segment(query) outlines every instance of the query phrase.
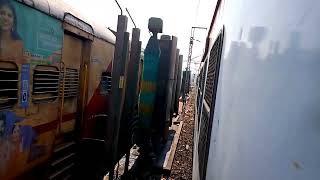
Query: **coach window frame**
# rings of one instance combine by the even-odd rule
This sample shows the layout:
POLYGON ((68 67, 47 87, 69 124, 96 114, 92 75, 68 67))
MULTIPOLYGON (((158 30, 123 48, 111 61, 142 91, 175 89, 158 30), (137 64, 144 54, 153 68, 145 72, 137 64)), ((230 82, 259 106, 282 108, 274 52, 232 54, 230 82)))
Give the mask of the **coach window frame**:
POLYGON ((33 68, 32 79, 32 100, 33 104, 41 104, 52 103, 56 101, 59 97, 60 83, 61 72, 58 67, 50 65, 38 65, 33 68), (40 80, 35 80, 36 77, 34 76, 39 76, 39 74, 34 73, 37 71, 41 71, 45 72, 46 71, 51 73, 47 74, 41 74, 40 76, 48 75, 53 77, 57 77, 57 79, 49 79, 46 81, 58 81, 56 82, 52 82, 54 83, 58 86, 54 87, 39 87, 34 84, 42 82, 37 82, 40 80), (44 93, 39 91, 38 93, 36 90, 37 89, 42 89, 51 89, 55 88, 56 92, 50 92, 44 93), (53 94, 53 96, 49 96, 44 98, 39 98, 35 97, 38 96, 35 94, 53 94), (42 70, 36 69, 39 67, 45 67, 54 69, 56 70, 48 70, 46 69, 42 70), (52 73, 54 74, 49 74, 52 73))
MULTIPOLYGON (((224 27, 223 27, 218 34, 211 48, 208 61, 208 68, 209 68, 210 59, 215 43, 219 43, 218 48, 217 61, 215 67, 215 71, 213 81, 213 90, 211 96, 211 100, 210 104, 206 104, 210 106, 209 110, 208 119, 208 130, 206 133, 206 142, 201 142, 203 143, 207 143, 204 148, 205 152, 200 152, 205 154, 202 162, 201 160, 198 162, 203 163, 202 167, 199 163, 199 172, 200 178, 201 180, 206 178, 207 165, 208 161, 210 146, 210 141, 212 132, 212 128, 214 117, 214 112, 216 101, 217 90, 220 71, 223 47, 224 37, 224 27), (204 168, 200 170, 200 167, 204 168)), ((202 117, 203 109, 201 113, 201 118, 199 126, 200 126, 199 139, 200 141, 201 131, 202 117)), ((204 87, 204 92, 202 93, 206 93, 205 92, 207 81, 207 77, 209 69, 207 69, 206 76, 206 81, 204 87)), ((204 96, 202 104, 204 105, 205 101, 206 101, 204 96)), ((199 155, 198 153, 198 157, 200 157, 199 155)), ((199 149, 198 152, 199 154, 199 149)))
MULTIPOLYGON (((8 103, 8 104, 3 106, 4 103, 1 103, 0 106, 0 110, 11 108, 12 108, 18 103, 19 97, 18 92, 19 94, 19 73, 20 73, 18 65, 14 62, 10 61, 0 61, 0 64, 5 63, 9 65, 10 64, 16 67, 11 69, 12 68, 0 68, 1 73, 14 73, 16 74, 16 78, 14 79, 0 79, 1 83, 1 85, 6 86, 5 83, 5 82, 9 83, 10 82, 16 82, 15 85, 15 89, 9 90, 11 91, 15 91, 15 97, 8 97, 7 101, 9 102, 11 99, 12 103, 8 103), (3 81, 3 85, 2 83, 3 81)), ((5 78, 8 76, 0 76, 5 78)), ((13 86, 13 83, 9 84, 13 86)), ((5 86, 4 88, 0 88, 5 90, 5 86)), ((1 90, 0 92, 2 92, 1 90)))

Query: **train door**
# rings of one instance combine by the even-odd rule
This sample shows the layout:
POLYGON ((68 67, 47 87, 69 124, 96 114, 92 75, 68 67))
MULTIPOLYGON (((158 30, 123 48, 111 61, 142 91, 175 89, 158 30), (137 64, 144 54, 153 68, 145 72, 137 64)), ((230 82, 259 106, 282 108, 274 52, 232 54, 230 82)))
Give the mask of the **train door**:
POLYGON ((61 103, 61 107, 59 127, 60 127, 60 134, 70 134, 74 135, 75 128, 77 120, 79 117, 78 113, 82 111, 78 109, 78 103, 80 103, 81 92, 82 88, 80 88, 80 82, 79 84, 80 79, 81 65, 83 64, 82 60, 83 40, 79 38, 69 34, 65 33, 64 36, 64 43, 62 57, 62 74, 61 93, 60 91, 62 99, 61 103))
POLYGON ((52 156, 50 165, 49 179, 62 179, 73 176, 76 168, 76 162, 78 154, 77 149, 76 150, 78 139, 80 138, 81 130, 80 126, 86 101, 87 85, 86 81, 87 77, 87 65, 90 54, 91 41, 76 35, 65 30, 64 36, 62 54, 62 60, 60 70, 60 86, 59 90, 60 98, 60 107, 59 111, 57 132, 52 156))

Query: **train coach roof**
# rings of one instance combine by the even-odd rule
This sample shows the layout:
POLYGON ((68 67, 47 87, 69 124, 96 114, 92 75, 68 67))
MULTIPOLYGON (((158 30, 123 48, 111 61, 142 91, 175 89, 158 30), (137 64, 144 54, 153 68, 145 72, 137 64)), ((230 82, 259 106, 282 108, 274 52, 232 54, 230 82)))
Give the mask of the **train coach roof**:
POLYGON ((72 8, 72 7, 61 0, 15 0, 17 1, 25 4, 41 11, 60 20, 68 23, 79 28, 80 29, 93 35, 97 37, 105 40, 109 42, 114 44, 115 42, 115 37, 113 33, 105 27, 101 26, 85 17, 80 13, 72 8))

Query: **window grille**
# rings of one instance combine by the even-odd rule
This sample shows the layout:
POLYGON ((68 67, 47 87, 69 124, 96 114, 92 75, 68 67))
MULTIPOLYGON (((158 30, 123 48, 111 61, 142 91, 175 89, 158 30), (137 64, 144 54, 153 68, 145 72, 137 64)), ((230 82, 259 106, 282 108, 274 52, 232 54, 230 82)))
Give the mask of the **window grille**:
POLYGON ((210 142, 213 120, 213 111, 215 106, 215 102, 217 90, 218 77, 219 73, 220 64, 222 47, 223 39, 223 30, 221 32, 215 41, 212 48, 210 52, 210 56, 208 62, 208 70, 206 74, 206 78, 204 92, 204 100, 202 103, 202 113, 200 123, 200 130, 198 148, 199 163, 199 167, 200 179, 202 180, 206 178, 206 174, 208 157, 210 146, 210 142))
POLYGON ((106 95, 110 93, 111 91, 111 89, 112 77, 110 72, 102 72, 101 80, 100 89, 100 94, 102 95, 106 95))
POLYGON ((33 75, 33 81, 32 102, 36 104, 46 102, 51 102, 55 100, 58 96, 59 86, 59 82, 60 72, 57 67, 51 66, 39 65, 35 67, 33 75))
MULTIPOLYGON (((70 99, 78 96, 79 86, 79 72, 77 69, 67 68, 66 67, 65 78, 64 94, 64 98, 70 99)), ((60 82, 60 93, 62 93, 62 85, 63 79, 61 79, 60 82)), ((63 78, 63 76, 60 77, 63 78)))
POLYGON ((18 85, 19 73, 17 65, 11 62, 0 62, 0 109, 11 108, 17 103, 18 99, 18 85))

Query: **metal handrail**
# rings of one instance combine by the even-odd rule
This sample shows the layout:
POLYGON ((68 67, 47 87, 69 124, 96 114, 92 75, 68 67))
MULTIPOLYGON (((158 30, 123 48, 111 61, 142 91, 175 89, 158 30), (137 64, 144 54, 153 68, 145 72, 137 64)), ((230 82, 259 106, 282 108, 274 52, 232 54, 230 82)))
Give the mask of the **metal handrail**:
MULTIPOLYGON (((61 130, 63 115, 64 101, 64 97, 65 93, 64 95, 65 81, 65 75, 66 69, 65 64, 62 60, 60 63, 60 74, 62 69, 63 69, 62 73, 63 73, 62 76, 63 74, 62 81, 62 92, 60 100, 61 100, 60 107, 59 121, 58 130, 58 134, 62 133, 61 132, 61 130), (63 68, 62 67, 63 65, 63 68)), ((60 93, 59 94, 60 96, 60 93)))

